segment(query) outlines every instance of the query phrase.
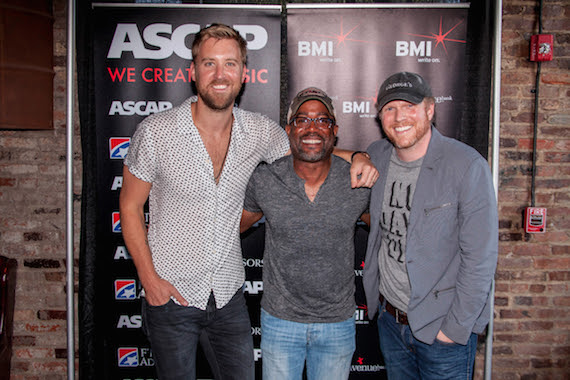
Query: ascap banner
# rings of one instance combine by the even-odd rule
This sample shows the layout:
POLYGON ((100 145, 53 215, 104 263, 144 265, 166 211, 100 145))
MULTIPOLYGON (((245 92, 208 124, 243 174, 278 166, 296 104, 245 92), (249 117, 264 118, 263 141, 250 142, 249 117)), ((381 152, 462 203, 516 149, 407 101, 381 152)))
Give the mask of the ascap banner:
POLYGON ((309 86, 316 86, 326 91, 333 100, 339 123, 338 147, 356 150, 365 150, 371 142, 381 138, 375 103, 380 85, 391 74, 402 71, 416 72, 423 76, 431 85, 436 102, 436 127, 444 134, 451 137, 458 137, 459 128, 465 92, 464 84, 465 56, 468 4, 445 6, 401 7, 355 4, 333 7, 323 4, 317 10, 297 4, 287 6, 287 33, 288 93, 291 100, 299 90, 309 86))
MULTIPOLYGON (((247 78, 241 95, 238 99, 239 107, 267 115, 277 121, 279 117, 281 34, 280 7, 184 6, 151 7, 147 6, 104 6, 100 4, 94 8, 94 56, 97 150, 98 214, 96 283, 94 287, 97 314, 93 316, 97 342, 97 379, 156 379, 152 351, 141 329, 140 298, 141 286, 134 266, 124 244, 121 232, 118 197, 121 189, 123 161, 137 124, 148 115, 175 107, 194 93, 190 77, 191 45, 195 34, 203 27, 216 22, 233 26, 248 42, 247 78)), ((261 280, 262 248, 254 243, 251 249, 244 249, 244 263, 247 279, 244 289, 252 317, 254 343, 258 374, 260 374, 260 350, 259 303, 263 288, 261 280)), ((201 351, 197 364, 198 379, 213 378, 208 365, 201 351)))

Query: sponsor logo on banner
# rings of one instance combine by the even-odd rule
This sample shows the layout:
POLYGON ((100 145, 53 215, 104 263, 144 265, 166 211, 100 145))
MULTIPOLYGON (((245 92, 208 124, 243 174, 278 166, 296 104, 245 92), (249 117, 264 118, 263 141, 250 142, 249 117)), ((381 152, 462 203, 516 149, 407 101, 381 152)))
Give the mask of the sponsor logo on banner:
POLYGON ((355 269, 355 276, 357 277, 361 277, 363 276, 364 262, 363 260, 360 265, 360 269, 355 269))
POLYGON ((252 295, 256 295, 263 291, 263 282, 261 281, 245 281, 244 288, 244 293, 250 294, 252 295))
POLYGON ((114 178, 111 186, 111 190, 113 191, 120 190, 122 187, 123 177, 121 176, 114 176, 114 178))
POLYGON ((154 360, 150 348, 125 347, 119 347, 118 350, 118 367, 147 367, 154 366, 154 360))
POLYGON ((132 258, 128 252, 125 246, 117 246, 115 250, 114 256, 114 260, 131 260, 132 258))
POLYGON ((443 24, 443 17, 441 17, 439 23, 438 33, 430 32, 423 34, 419 34, 407 33, 411 36, 425 38, 422 40, 404 40, 396 41, 395 50, 396 57, 417 57, 417 63, 440 63, 442 58, 432 57, 433 52, 439 47, 447 54, 447 47, 446 43, 461 43, 465 44, 467 40, 462 40, 453 38, 453 32, 463 21, 463 19, 448 29, 444 29, 443 24))
POLYGON ((263 268, 263 259, 253 258, 244 258, 242 259, 244 267, 253 268, 263 268))
POLYGON ((378 364, 366 364, 363 357, 358 357, 357 361, 356 359, 357 364, 352 364, 351 367, 351 372, 377 372, 385 369, 386 368, 382 365, 378 364))
POLYGON ((117 233, 121 233, 122 231, 120 221, 120 213, 118 212, 113 212, 112 215, 112 232, 117 233))
POLYGON ((130 137, 112 137, 109 139, 110 155, 110 159, 124 159, 128 151, 130 144, 130 137))
POLYGON ((122 102, 117 100, 111 102, 111 104, 108 115, 113 116, 115 115, 128 116, 134 115, 145 116, 166 110, 171 109, 173 106, 171 102, 167 101, 126 101, 122 102))
POLYGON ((141 327, 142 325, 142 319, 141 315, 131 315, 133 316, 125 315, 120 315, 117 324, 117 328, 119 329, 123 328, 132 329, 137 329, 141 327))
POLYGON ((376 118, 377 114, 376 105, 375 107, 376 99, 376 95, 369 97, 359 97, 355 100, 343 101, 342 104, 342 114, 348 114, 357 115, 361 118, 376 118))
MULTIPOLYGON (((164 23, 156 23, 145 26, 141 35, 139 26, 135 23, 119 23, 116 27, 114 35, 107 54, 107 59, 121 59, 124 52, 130 52, 135 59, 149 59, 160 60, 169 58, 173 53, 181 58, 191 60, 192 58, 191 48, 186 45, 187 36, 195 34, 201 29, 201 25, 192 23, 180 25, 174 29, 172 24, 164 23)), ((267 31, 263 26, 257 25, 232 25, 246 40, 248 50, 259 50, 265 47, 268 41, 268 35, 267 31)))
POLYGON ((136 282, 134 279, 119 279, 114 281, 115 295, 115 300, 133 300, 137 299, 136 282))
POLYGON ((435 98, 435 102, 438 103, 443 103, 449 101, 453 102, 453 97, 451 96, 438 96, 436 97, 435 98))
MULTIPOLYGON (((120 220, 120 212, 112 212, 112 232, 117 233, 122 233, 122 230, 120 220)), ((146 212, 144 213, 145 219, 145 224, 148 229, 149 219, 149 214, 150 213, 146 212)))
POLYGON ((357 309, 355 311, 355 323, 358 324, 364 325, 368 325, 370 321, 368 319, 367 306, 365 305, 357 305, 357 309))
POLYGON ((259 326, 252 326, 251 329, 251 335, 254 336, 261 336, 261 327, 259 326))
POLYGON ((135 347, 122 347, 118 349, 118 367, 138 367, 139 363, 138 349, 135 347))

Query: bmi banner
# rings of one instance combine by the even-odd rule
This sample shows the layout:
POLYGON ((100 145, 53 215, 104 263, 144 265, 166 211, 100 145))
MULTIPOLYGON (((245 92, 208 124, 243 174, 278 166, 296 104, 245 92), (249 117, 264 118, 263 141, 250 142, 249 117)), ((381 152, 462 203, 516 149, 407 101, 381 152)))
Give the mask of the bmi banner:
POLYGON ((356 150, 365 150, 371 142, 382 137, 376 115, 375 102, 380 85, 389 75, 401 71, 410 71, 419 73, 430 83, 436 100, 436 127, 444 134, 451 137, 458 137, 465 91, 464 80, 468 4, 444 5, 400 6, 352 4, 348 6, 334 6, 324 5, 317 10, 298 4, 287 6, 288 93, 290 99, 301 89, 312 85, 322 88, 332 97, 339 122, 338 147, 356 150))
MULTIPOLYGON (((419 72, 431 85, 436 102, 436 126, 443 134, 458 138, 464 95, 464 68, 468 5, 410 7, 406 5, 395 8, 386 6, 354 4, 349 5, 313 5, 289 4, 287 8, 287 38, 288 98, 292 99, 299 90, 309 86, 315 86, 325 90, 333 100, 339 127, 337 147, 355 150, 364 150, 374 141, 382 137, 375 106, 377 94, 381 83, 391 74, 401 71, 419 72)), ((350 379, 387 378, 382 357, 378 347, 377 324, 368 319, 366 307, 361 275, 364 262, 367 234, 360 226, 357 230, 355 268, 357 285, 356 296, 357 345, 351 368, 350 379)))
MULTIPOLYGON (((215 22, 231 25, 242 34, 248 42, 247 80, 238 102, 240 107, 265 114, 275 120, 279 119, 281 33, 280 6, 156 6, 126 5, 117 6, 99 4, 93 9, 94 31, 95 112, 97 149, 97 250, 94 292, 97 312, 85 318, 93 318, 96 332, 96 379, 155 379, 154 362, 149 345, 141 329, 140 302, 140 286, 134 266, 122 239, 118 200, 122 182, 123 159, 128 151, 130 140, 138 123, 148 115, 177 106, 194 92, 190 78, 191 46, 195 34, 203 27, 215 22)), ((261 279, 262 246, 249 242, 246 237, 244 255, 247 279, 245 290, 252 317, 256 361, 260 357, 259 301, 263 290, 261 279)), ((213 378, 201 350, 197 366, 197 374, 200 379, 213 378)))

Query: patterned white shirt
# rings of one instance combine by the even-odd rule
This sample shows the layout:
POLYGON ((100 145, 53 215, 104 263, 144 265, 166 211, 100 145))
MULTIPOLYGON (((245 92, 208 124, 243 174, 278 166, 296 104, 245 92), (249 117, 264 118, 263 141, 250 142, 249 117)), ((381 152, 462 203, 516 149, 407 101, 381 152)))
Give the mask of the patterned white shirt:
POLYGON ((217 308, 224 307, 245 281, 239 233, 239 225, 247 183, 255 167, 262 161, 271 162, 283 156, 289 150, 289 142, 285 131, 275 122, 264 116, 234 107, 231 141, 219 183, 215 183, 212 162, 198 131, 192 120, 191 103, 198 101, 195 95, 177 107, 148 117, 140 123, 133 137, 124 163, 132 174, 141 180, 152 183, 149 199, 149 219, 148 239, 154 266, 159 276, 173 284, 191 306, 205 310, 210 293, 214 292, 217 308))

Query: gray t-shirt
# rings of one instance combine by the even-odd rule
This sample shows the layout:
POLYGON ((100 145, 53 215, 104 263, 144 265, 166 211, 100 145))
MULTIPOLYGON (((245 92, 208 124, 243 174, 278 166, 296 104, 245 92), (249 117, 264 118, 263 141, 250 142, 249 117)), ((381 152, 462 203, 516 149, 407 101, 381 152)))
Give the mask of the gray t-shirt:
POLYGON ((352 189, 350 183, 349 164, 336 156, 332 156, 332 164, 327 177, 312 203, 307 197, 304 188, 304 181, 294 172, 292 156, 287 156, 269 165, 260 165, 254 172, 247 187, 244 208, 252 212, 263 212, 266 219, 266 229, 263 276, 264 290, 261 306, 272 315, 279 318, 302 323, 338 322, 348 319, 355 312, 354 237, 355 225, 361 214, 368 209, 370 190, 365 188, 352 189))
POLYGON ((392 154, 386 180, 380 225, 382 232, 382 241, 379 253, 379 262, 380 280, 379 289, 381 294, 394 306, 407 313, 410 296, 410 285, 405 262, 405 256, 407 229, 409 222, 409 217, 417 179, 420 171, 423 158, 410 162, 405 162, 400 160, 394 150, 392 154))

